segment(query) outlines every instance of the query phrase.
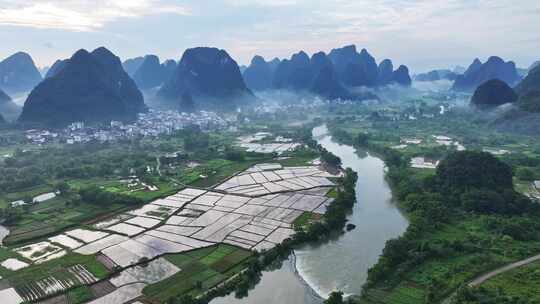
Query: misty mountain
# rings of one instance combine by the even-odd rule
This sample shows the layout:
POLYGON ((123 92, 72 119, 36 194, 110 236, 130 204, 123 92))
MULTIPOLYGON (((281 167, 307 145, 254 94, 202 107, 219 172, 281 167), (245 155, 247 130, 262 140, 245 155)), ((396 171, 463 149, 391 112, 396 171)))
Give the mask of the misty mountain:
POLYGON ((380 85, 386 85, 392 83, 393 79, 393 64, 391 60, 389 59, 383 59, 385 60, 381 61, 378 67, 378 74, 377 83, 380 85))
POLYGON ((475 90, 474 94, 471 99, 471 104, 476 107, 480 109, 487 109, 496 107, 506 103, 512 103, 516 102, 518 97, 514 90, 504 82, 498 79, 491 79, 482 84, 475 90))
POLYGON ((34 88, 42 79, 42 77, 29 54, 23 52, 19 52, 12 55, 0 62, 0 87, 6 92, 11 94, 21 92, 28 91, 34 88))
POLYGON ((133 77, 133 76, 139 67, 140 67, 144 60, 144 57, 137 57, 129 59, 128 59, 123 62, 122 65, 127 74, 131 77, 133 77))
POLYGON ((178 104, 182 98, 187 92, 196 106, 211 107, 219 107, 228 109, 232 109, 231 104, 235 105, 248 99, 254 99, 253 95, 244 82, 238 64, 229 55, 226 51, 215 48, 205 47, 199 47, 186 50, 181 59, 173 74, 158 91, 157 96, 169 104, 178 104))
POLYGON ((329 99, 365 99, 359 95, 357 96, 353 94, 342 85, 339 80, 337 74, 331 61, 324 52, 319 52, 312 55, 310 64, 313 75, 310 86, 310 92, 314 93, 329 99))
POLYGON ((266 90, 272 88, 273 73, 270 63, 266 62, 262 56, 255 55, 252 60, 250 64, 245 70, 242 75, 246 84, 248 88, 254 91, 266 90))
POLYGON ((6 120, 15 120, 18 116, 20 113, 20 107, 14 103, 10 97, 4 92, 0 89, 0 116, 6 120))
POLYGON ((519 96, 518 104, 525 110, 531 112, 540 112, 540 65, 535 66, 523 80, 517 85, 515 89, 519 96))
POLYGON ((395 83, 399 84, 403 86, 410 86, 412 82, 410 77, 408 68, 404 65, 400 65, 397 70, 394 71, 392 75, 393 81, 395 83))
POLYGON ((11 98, 3 91, 0 88, 0 105, 2 105, 6 103, 11 102, 11 98))
POLYGON ((134 74, 132 78, 136 83, 139 88, 143 90, 161 86, 164 82, 168 80, 173 73, 176 68, 176 62, 173 60, 168 60, 161 64, 159 58, 154 55, 145 55, 144 60, 134 74))
POLYGON ((176 61, 171 59, 169 59, 162 63, 163 73, 163 82, 166 82, 174 73, 176 69, 177 65, 176 61))
POLYGON ((377 85, 378 73, 378 66, 374 58, 366 49, 362 49, 360 53, 358 53, 355 45, 351 45, 332 50, 328 55, 335 67, 339 78, 345 85, 353 87, 362 86, 373 87, 377 85))
POLYGON ((63 60, 56 60, 52 66, 49 69, 45 76, 45 78, 49 78, 55 75, 56 74, 68 63, 69 59, 65 59, 63 60))
POLYGON ((76 52, 56 73, 39 84, 29 95, 24 105, 19 121, 27 123, 37 123, 55 127, 60 127, 75 121, 94 122, 107 122, 111 120, 130 120, 135 119, 138 113, 146 110, 142 95, 135 83, 123 69, 120 59, 108 50, 102 47, 90 53, 83 49, 76 52))
POLYGON ((517 100, 516 107, 512 107, 501 116, 496 119, 493 124, 495 127, 501 130, 519 133, 537 135, 540 128, 540 65, 531 70, 525 78, 515 87, 515 91, 518 95, 517 100))
POLYGON ((419 81, 429 81, 448 80, 453 81, 459 76, 456 73, 448 69, 440 69, 438 70, 433 70, 425 73, 421 73, 414 76, 414 80, 419 81))
POLYGON ((400 66, 396 71, 391 60, 386 59, 377 64, 374 58, 364 48, 359 54, 353 44, 339 49, 333 49, 328 56, 323 52, 315 53, 311 58, 303 51, 293 54, 290 59, 274 59, 270 62, 266 62, 261 56, 255 56, 243 75, 248 87, 256 91, 270 89, 282 89, 314 93, 330 99, 340 98, 345 99, 362 99, 375 97, 374 95, 352 94, 348 88, 361 86, 374 87, 382 86, 394 83, 410 87, 411 81, 407 66, 400 66))
POLYGON ((354 87, 364 86, 369 87, 374 87, 387 85, 393 83, 408 86, 410 85, 410 78, 408 68, 402 65, 397 70, 393 70, 393 62, 389 59, 385 59, 377 65, 375 59, 365 48, 358 53, 355 45, 350 45, 341 48, 333 49, 328 55, 334 66, 339 79, 345 86, 354 87))
POLYGON ((310 59, 308 55, 305 52, 301 51, 300 52, 293 54, 291 58, 282 60, 275 70, 273 81, 273 88, 278 89, 301 90, 307 90, 310 86, 313 79, 313 71, 311 70, 310 59))
POLYGON ((355 99, 360 100, 370 98, 377 98, 372 94, 354 94, 346 88, 340 80, 334 64, 324 52, 315 53, 310 59, 305 52, 301 51, 292 55, 291 59, 283 59, 278 65, 273 76, 272 88, 277 89, 284 89, 309 93, 313 93, 329 99, 355 99))
POLYGON ((250 65, 241 73, 248 88, 254 91, 258 91, 270 89, 274 88, 273 82, 274 78, 274 74, 281 62, 277 57, 267 62, 262 56, 256 55, 252 59, 250 65))
POLYGON ((38 72, 39 71, 41 76, 43 77, 41 78, 45 78, 45 77, 48 72, 50 68, 50 66, 44 66, 46 67, 38 68, 38 72))
POLYGON ((465 67, 458 65, 456 66, 452 69, 452 72, 458 75, 465 73, 466 69, 465 67))
POLYGON ((518 105, 524 110, 528 112, 533 112, 540 113, 540 91, 531 91, 519 96, 518 105))
POLYGON ((518 82, 520 78, 516 69, 515 63, 511 61, 506 62, 502 59, 500 57, 492 56, 483 64, 479 59, 475 59, 463 75, 457 77, 453 85, 452 89, 458 91, 473 91, 481 84, 492 79, 498 79, 505 82, 507 85, 512 86, 518 82))
POLYGON ((540 61, 536 61, 528 68, 528 72, 532 71, 535 68, 539 66, 540 66, 540 61))
POLYGON ((275 58, 269 62, 269 66, 272 71, 272 72, 276 72, 275 71, 280 63, 282 61, 278 58, 275 58))
POLYGON ((528 93, 532 91, 540 91, 540 65, 532 69, 531 70, 528 74, 515 88, 518 93, 518 94, 522 95, 528 93))

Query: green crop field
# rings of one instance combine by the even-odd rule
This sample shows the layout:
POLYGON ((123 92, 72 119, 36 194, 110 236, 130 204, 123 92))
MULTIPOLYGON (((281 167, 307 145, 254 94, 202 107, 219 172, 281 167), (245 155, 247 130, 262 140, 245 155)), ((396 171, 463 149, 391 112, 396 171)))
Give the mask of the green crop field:
POLYGON ((179 267, 181 271, 167 279, 148 286, 143 290, 143 294, 150 299, 160 302, 163 302, 173 297, 186 294, 190 294, 194 295, 199 294, 215 286, 241 270, 253 254, 249 251, 229 245, 222 244, 192 251, 187 253, 167 255, 165 259, 179 267))

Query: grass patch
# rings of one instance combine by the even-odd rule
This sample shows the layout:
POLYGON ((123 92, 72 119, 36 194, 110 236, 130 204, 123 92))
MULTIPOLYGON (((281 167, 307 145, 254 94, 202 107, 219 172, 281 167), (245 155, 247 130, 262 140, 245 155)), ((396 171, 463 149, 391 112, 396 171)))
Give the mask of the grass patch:
MULTIPOLYGON (((486 223, 497 216, 493 215, 463 215, 460 219, 456 219, 432 232, 426 232, 422 239, 432 248, 442 247, 442 244, 452 243, 473 244, 473 247, 456 250, 452 253, 446 253, 428 259, 417 265, 405 274, 399 281, 398 285, 378 286, 369 289, 365 295, 365 303, 425 303, 425 296, 429 290, 434 288, 437 295, 436 300, 440 300, 452 293, 461 285, 484 273, 517 260, 530 256, 540 251, 540 241, 519 241, 506 238, 489 230, 486 223), (409 297, 404 294, 404 290, 408 290, 409 297), (422 295, 418 297, 411 294, 422 295)), ((537 283, 531 282, 528 288, 532 289, 540 287, 540 263, 535 264, 538 277, 537 283)), ((509 287, 516 290, 513 294, 518 295, 518 287, 509 287)), ((498 284, 503 287, 503 282, 498 284)), ((517 276, 526 277, 522 274, 517 276)), ((496 282, 497 277, 492 280, 496 282)), ((508 278, 502 280, 513 280, 508 278)))
POLYGON ((97 278, 100 279, 105 278, 108 274, 107 269, 91 255, 87 256, 74 253, 71 253, 63 257, 40 264, 34 264, 26 268, 14 272, 4 273, 2 276, 10 282, 14 287, 23 286, 42 279, 52 276, 58 279, 70 279, 76 281, 73 275, 67 271, 67 268, 76 265, 82 265, 97 278))
POLYGON ((311 212, 305 211, 307 212, 303 212, 299 217, 294 220, 293 225, 294 228, 299 228, 303 227, 307 225, 319 215, 316 214, 311 212))
POLYGON ((67 294, 67 302, 71 304, 75 304, 84 303, 89 301, 93 299, 93 295, 90 288, 87 286, 81 286, 70 290, 67 294))
POLYGON ((171 298, 185 294, 198 295, 222 282, 231 276, 245 268, 245 264, 252 255, 252 252, 226 244, 222 244, 214 246, 195 250, 186 253, 167 255, 166 259, 183 270, 169 278, 160 282, 147 286, 142 293, 152 301, 160 302, 164 302, 171 298))

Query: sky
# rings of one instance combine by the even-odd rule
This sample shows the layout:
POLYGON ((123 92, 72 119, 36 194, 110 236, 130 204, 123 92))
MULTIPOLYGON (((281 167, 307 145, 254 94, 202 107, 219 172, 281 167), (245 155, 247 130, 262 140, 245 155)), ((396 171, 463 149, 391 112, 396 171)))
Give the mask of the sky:
POLYGON ((80 48, 91 50, 103 45, 123 59, 155 53, 162 59, 180 59, 185 49, 198 46, 211 46, 225 49, 240 64, 248 64, 255 53, 269 59, 274 57, 287 58, 302 49, 309 54, 319 51, 329 52, 333 48, 355 44, 359 50, 364 47, 379 61, 390 57, 395 65, 406 64, 414 73, 436 68, 446 68, 458 65, 468 66, 476 56, 483 61, 492 55, 515 61, 519 67, 527 67, 533 62, 540 59, 540 0, 346 0, 194 0, 0 0, 0 60, 18 51, 29 52, 39 67, 51 65, 56 59, 69 57, 80 48))

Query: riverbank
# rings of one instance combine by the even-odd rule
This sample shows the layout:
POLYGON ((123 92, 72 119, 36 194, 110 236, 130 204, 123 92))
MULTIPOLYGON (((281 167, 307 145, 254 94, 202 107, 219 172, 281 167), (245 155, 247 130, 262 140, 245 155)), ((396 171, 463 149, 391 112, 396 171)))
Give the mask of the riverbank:
MULTIPOLYGON (((537 216, 514 214, 509 215, 492 213, 468 212, 451 204, 459 204, 459 194, 456 202, 449 204, 444 196, 440 196, 425 186, 430 184, 435 174, 434 170, 420 170, 410 168, 408 162, 399 152, 384 146, 375 146, 376 150, 384 157, 389 167, 387 176, 403 209, 411 220, 411 224, 403 236, 388 242, 378 263, 370 270, 369 279, 362 293, 362 303, 438 303, 461 286, 479 275, 506 264, 533 255, 540 247, 540 239, 538 235, 524 236, 523 232, 526 226, 538 221, 537 216)), ((368 143, 370 149, 375 148, 368 143)))
POLYGON ((259 303, 272 304, 293 303, 316 304, 322 303, 321 297, 327 297, 333 290, 342 290, 346 294, 360 295, 362 283, 366 281, 368 269, 375 264, 383 249, 387 240, 401 235, 408 225, 407 221, 394 204, 390 188, 384 177, 384 164, 382 160, 371 155, 359 153, 351 146, 338 144, 328 132, 325 126, 316 126, 311 135, 321 146, 341 159, 343 167, 351 168, 359 175, 355 185, 356 203, 346 215, 347 222, 356 225, 356 229, 348 232, 335 232, 323 241, 308 243, 294 248, 296 262, 293 266, 288 258, 280 267, 263 271, 260 282, 251 290, 246 298, 238 299, 231 295, 213 300, 210 304, 236 304, 259 303), (314 296, 313 291, 322 296, 314 296))
POLYGON ((299 272, 309 285, 325 298, 334 290, 340 290, 346 295, 359 295, 363 284, 367 279, 368 269, 376 263, 384 247, 387 240, 397 237, 404 232, 408 224, 407 220, 398 209, 393 198, 391 189, 385 178, 385 163, 379 158, 349 145, 339 143, 329 132, 326 126, 319 126, 313 129, 313 135, 319 144, 341 158, 344 167, 349 167, 357 172, 356 197, 358 203, 353 208, 352 213, 347 216, 348 222, 357 226, 354 230, 341 234, 328 242, 320 245, 316 244, 308 245, 296 251, 299 272))

